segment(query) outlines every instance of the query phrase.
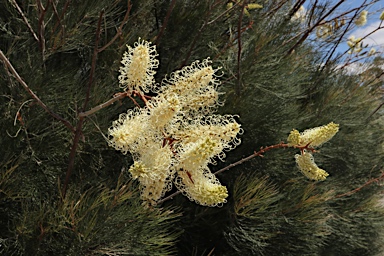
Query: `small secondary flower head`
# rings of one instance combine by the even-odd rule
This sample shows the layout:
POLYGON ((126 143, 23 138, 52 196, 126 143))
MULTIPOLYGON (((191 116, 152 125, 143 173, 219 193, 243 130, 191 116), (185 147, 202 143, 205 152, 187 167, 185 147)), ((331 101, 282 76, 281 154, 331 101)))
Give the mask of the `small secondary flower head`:
POLYGON ((163 196, 165 192, 171 189, 171 181, 174 175, 173 169, 171 167, 174 160, 172 150, 168 147, 164 147, 155 142, 149 142, 144 149, 142 148, 134 163, 128 171, 132 174, 132 178, 140 180, 141 194, 142 199, 152 202, 156 202, 163 196))
POLYGON ((376 49, 375 48, 371 48, 369 52, 368 51, 368 56, 372 56, 376 53, 376 49))
POLYGON ((339 125, 332 122, 328 124, 323 126, 322 126, 305 130, 304 132, 300 133, 296 130, 291 131, 290 135, 288 137, 288 143, 293 146, 303 146, 318 147, 328 141, 337 133, 339 129, 339 125))
POLYGON ((348 38, 347 44, 350 48, 351 50, 347 53, 352 54, 353 52, 357 53, 361 52, 363 48, 362 43, 362 39, 361 37, 357 38, 356 39, 353 35, 348 38))
POLYGON ((224 203, 226 203, 226 199, 228 196, 228 192, 226 187, 220 184, 217 178, 208 170, 201 170, 197 172, 190 173, 184 170, 180 170, 178 173, 178 177, 175 182, 175 184, 181 192, 187 196, 190 200, 204 206, 220 206, 224 203))
POLYGON ((306 10, 304 6, 300 6, 299 10, 297 10, 295 14, 292 16, 291 21, 297 21, 297 20, 301 22, 305 21, 306 14, 306 10))
POLYGON ((259 9, 263 8, 263 6, 259 4, 255 3, 251 3, 247 5, 246 8, 250 10, 255 9, 259 9))
POLYGON ((109 141, 109 145, 113 147, 117 150, 120 150, 123 154, 127 154, 127 152, 136 152, 137 148, 145 144, 145 140, 150 136, 143 136, 149 131, 148 127, 148 123, 146 121, 148 117, 145 111, 141 109, 135 108, 136 109, 130 110, 126 113, 120 114, 119 119, 113 122, 112 126, 108 129, 109 141))
POLYGON ((355 20, 355 24, 358 26, 363 26, 367 23, 367 19, 368 11, 364 10, 360 13, 360 16, 355 20))
POLYGON ((124 89, 125 91, 130 90, 142 91, 147 92, 151 89, 154 83, 155 68, 158 68, 159 61, 154 58, 158 55, 155 46, 151 46, 149 42, 145 41, 140 41, 140 37, 138 42, 134 43, 134 47, 127 45, 128 51, 124 52, 123 58, 121 62, 123 65, 120 69, 120 74, 118 78, 120 83, 120 87, 124 89))
POLYGON ((324 39, 325 39, 331 35, 333 34, 333 28, 331 24, 327 23, 323 25, 317 27, 316 34, 317 38, 324 39))
POLYGON ((326 179, 326 178, 329 174, 325 171, 324 170, 319 168, 314 161, 312 154, 308 153, 309 152, 305 152, 302 154, 296 154, 295 157, 297 165, 301 172, 308 178, 312 180, 314 180, 321 181, 326 179))
POLYGON ((304 175, 310 179, 315 180, 325 180, 328 175, 328 173, 322 169, 319 168, 315 163, 313 157, 311 153, 306 151, 312 149, 307 147, 316 147, 320 146, 331 139, 339 130, 339 125, 332 122, 329 124, 314 128, 308 129, 301 133, 295 129, 289 134, 288 139, 288 143, 290 146, 299 147, 301 150, 301 154, 296 154, 295 157, 297 165, 300 170, 304 175))

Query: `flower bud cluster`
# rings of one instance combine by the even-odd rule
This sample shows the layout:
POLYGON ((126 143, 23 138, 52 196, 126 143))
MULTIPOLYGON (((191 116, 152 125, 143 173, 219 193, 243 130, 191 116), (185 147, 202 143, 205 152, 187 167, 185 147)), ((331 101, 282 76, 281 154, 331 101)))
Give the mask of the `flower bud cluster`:
POLYGON ((214 115, 213 112, 219 104, 217 88, 219 82, 216 70, 212 68, 210 60, 197 61, 173 73, 162 82, 161 86, 154 86, 153 76, 158 63, 154 58, 157 54, 155 48, 150 47, 149 42, 140 41, 132 48, 128 46, 128 52, 124 54, 119 78, 121 86, 126 90, 134 90, 138 93, 151 91, 158 94, 146 102, 146 106, 129 110, 118 118, 109 129, 109 145, 125 154, 130 153, 133 157, 134 163, 129 169, 133 178, 139 180, 141 188, 141 197, 150 203, 157 203, 172 187, 172 183, 191 200, 201 205, 216 206, 226 203, 227 190, 209 170, 208 165, 214 164, 216 158, 223 160, 225 156, 224 152, 234 148, 241 143, 237 136, 242 130, 233 115, 214 115))
POLYGON ((301 155, 297 154, 295 156, 296 162, 298 167, 303 174, 308 178, 314 180, 325 180, 328 175, 328 173, 322 169, 319 168, 314 161, 313 157, 311 153, 306 151, 320 146, 331 139, 337 133, 339 129, 339 125, 332 122, 329 124, 314 128, 308 129, 301 133, 294 129, 288 137, 288 144, 301 149, 301 155))

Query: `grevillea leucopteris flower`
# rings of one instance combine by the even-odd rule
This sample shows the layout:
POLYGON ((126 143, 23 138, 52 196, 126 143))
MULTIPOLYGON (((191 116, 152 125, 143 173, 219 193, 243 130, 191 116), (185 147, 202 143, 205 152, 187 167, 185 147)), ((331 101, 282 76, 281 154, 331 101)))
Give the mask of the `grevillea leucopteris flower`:
POLYGON ((332 122, 329 124, 305 130, 301 133, 295 129, 291 131, 290 135, 288 137, 288 144, 291 146, 296 147, 301 149, 301 154, 296 154, 295 157, 297 165, 300 171, 308 178, 312 180, 325 180, 329 174, 324 170, 318 167, 314 161, 313 155, 307 150, 313 149, 320 146, 330 140, 339 130, 339 125, 332 122))
POLYGON ((165 193, 172 188, 172 182, 185 195, 191 200, 199 204, 209 206, 219 206, 226 202, 228 191, 209 169, 208 165, 216 163, 216 159, 223 160, 225 156, 224 152, 232 149, 241 143, 237 136, 242 133, 241 125, 236 122, 236 116, 230 115, 218 115, 213 113, 220 103, 217 88, 220 83, 217 73, 217 69, 213 68, 209 59, 194 62, 190 65, 174 72, 164 79, 161 86, 155 86, 154 78, 155 70, 158 65, 156 49, 147 42, 139 40, 133 47, 128 46, 128 51, 124 54, 119 76, 120 86, 125 91, 131 91, 140 94, 151 91, 158 94, 145 102, 146 106, 141 108, 137 107, 121 114, 108 130, 109 140, 109 145, 125 154, 129 153, 133 156, 134 163, 129 169, 133 179, 140 181, 142 199, 154 204, 163 197, 165 193))
MULTIPOLYGON (((139 40, 133 47, 128 46, 128 51, 124 54, 119 76, 120 86, 126 93, 130 92, 141 97, 146 105, 142 107, 136 107, 120 115, 108 130, 108 144, 124 154, 131 153, 134 162, 129 171, 133 179, 137 179, 140 183, 142 199, 151 204, 156 204, 174 184, 178 190, 192 201, 205 206, 219 206, 226 202, 228 195, 227 189, 209 169, 209 165, 215 164, 217 160, 224 160, 226 151, 232 150, 241 143, 238 135, 242 133, 241 127, 236 120, 238 116, 214 114, 216 107, 220 105, 218 87, 220 83, 217 73, 218 69, 213 68, 209 59, 194 62, 190 65, 172 73, 164 79, 160 86, 155 84, 154 78, 155 70, 158 66, 156 49, 147 42, 139 40), (158 95, 147 98, 143 93, 151 92, 158 95)), ((327 125, 305 130, 304 132, 293 130, 288 137, 288 146, 300 149, 301 153, 295 156, 297 166, 306 177, 313 180, 324 180, 329 174, 317 166, 310 151, 330 140, 339 131, 339 125, 332 122, 327 125)))
POLYGON ((303 152, 302 154, 296 154, 295 157, 297 165, 300 171, 308 178, 312 180, 325 180, 326 178, 329 174, 324 170, 318 167, 314 161, 314 159, 311 153, 307 152, 303 152))
POLYGON ((123 58, 121 62, 123 65, 120 69, 120 75, 119 77, 120 87, 126 90, 131 90, 149 92, 154 84, 154 76, 156 73, 155 69, 158 67, 159 61, 155 58, 157 55, 156 48, 155 46, 151 46, 149 42, 139 39, 134 45, 134 47, 127 45, 128 51, 124 52, 123 58))

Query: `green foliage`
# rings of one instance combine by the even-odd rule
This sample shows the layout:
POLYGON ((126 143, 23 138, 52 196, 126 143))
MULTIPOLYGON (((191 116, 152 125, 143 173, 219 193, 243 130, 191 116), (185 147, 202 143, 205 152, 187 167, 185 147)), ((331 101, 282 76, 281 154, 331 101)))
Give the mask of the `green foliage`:
POLYGON ((1 253, 8 254, 16 251, 24 255, 93 255, 117 254, 124 255, 130 254, 139 255, 168 255, 174 253, 173 245, 180 232, 172 226, 176 224, 175 219, 178 215, 174 209, 143 209, 138 199, 138 192, 132 182, 127 182, 120 176, 116 187, 111 189, 103 186, 94 187, 79 193, 79 191, 69 191, 65 198, 45 198, 35 199, 25 198, 19 201, 20 211, 15 220, 15 225, 10 231, 11 235, 8 240, 17 239, 18 244, 9 245, 5 244, 1 253))
POLYGON ((236 222, 234 224, 226 234, 227 239, 239 254, 244 253, 255 255, 273 255, 283 251, 285 255, 297 255, 301 252, 315 252, 325 245, 325 241, 328 235, 331 234, 331 227, 328 223, 331 218, 326 202, 330 199, 332 192, 317 193, 315 184, 306 184, 301 180, 290 180, 281 187, 281 191, 265 177, 264 178, 240 176, 235 184, 233 197, 234 201, 234 210, 236 222), (308 234, 308 230, 311 230, 311 235, 308 234))

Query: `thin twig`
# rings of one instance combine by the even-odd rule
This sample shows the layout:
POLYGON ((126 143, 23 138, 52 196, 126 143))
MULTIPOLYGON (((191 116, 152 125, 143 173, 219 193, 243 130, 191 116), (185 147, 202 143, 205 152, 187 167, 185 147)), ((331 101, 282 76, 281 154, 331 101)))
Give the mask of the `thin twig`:
MULTIPOLYGON (((302 151, 305 149, 309 151, 315 152, 314 148, 309 147, 309 144, 305 146, 296 146, 288 144, 281 142, 281 143, 273 145, 266 147, 261 147, 259 151, 255 152, 247 157, 244 158, 225 167, 213 173, 215 175, 217 175, 232 168, 250 160, 256 157, 263 157, 263 154, 270 150, 280 148, 290 148, 288 147, 296 148, 300 149, 302 151)), ((170 195, 160 200, 156 203, 158 205, 164 202, 173 198, 181 193, 180 191, 176 191, 170 195)))
MULTIPOLYGON (((214 60, 221 56, 227 49, 235 45, 236 44, 234 44, 237 39, 237 37, 230 37, 229 40, 230 40, 220 51, 213 59, 214 60)), ((254 21, 250 21, 248 25, 246 25, 241 29, 241 33, 242 33, 251 28, 252 28, 253 22, 254 21)), ((232 78, 236 78, 235 74, 234 76, 233 74, 232 78)))
POLYGON ((101 11, 100 14, 99 18, 98 23, 96 34, 96 38, 95 45, 92 58, 92 62, 91 66, 90 75, 88 83, 88 85, 86 93, 86 97, 83 106, 83 108, 84 110, 87 106, 90 98, 90 93, 92 86, 96 68, 96 63, 99 51, 98 46, 100 40, 101 32, 101 26, 102 18, 104 14, 104 11, 101 11))
MULTIPOLYGON (((384 26, 382 26, 383 22, 384 21, 381 21, 378 27, 367 34, 361 38, 361 42, 365 39, 371 35, 384 28, 384 26)), ((360 60, 363 59, 363 58, 359 59, 358 59, 352 62, 347 62, 342 66, 339 68, 340 70, 345 68, 346 66, 351 65, 351 64, 360 60)), ((336 61, 338 60, 344 55, 350 51, 350 49, 347 49, 346 51, 337 58, 334 59, 334 61, 336 61)))
POLYGON ((64 31, 64 27, 61 21, 61 18, 58 12, 56 5, 53 0, 49 0, 49 1, 51 4, 55 15, 57 19, 57 21, 53 29, 52 28, 52 32, 51 34, 53 35, 58 25, 60 25, 62 33, 62 37, 63 37, 64 31))
MULTIPOLYGON (((352 22, 357 15, 358 11, 358 9, 355 14, 349 23, 347 27, 342 34, 338 39, 336 43, 333 47, 330 54, 328 56, 327 61, 326 59, 325 63, 321 69, 321 71, 325 69, 324 68, 328 66, 328 64, 336 50, 344 36, 349 30, 348 28, 351 26, 352 22)), ((365 5, 366 1, 365 0, 361 6, 361 8, 363 8, 362 6, 365 5)))
POLYGON ((136 106, 140 108, 141 107, 134 98, 130 95, 127 96, 133 101, 133 102, 136 106))
POLYGON ((248 1, 244 0, 242 5, 240 15, 239 17, 237 30, 238 30, 237 40, 238 46, 237 65, 237 85, 235 89, 236 93, 236 94, 239 98, 241 91, 241 54, 242 50, 241 35, 242 33, 241 28, 244 12, 247 2, 248 1))
MULTIPOLYGON (((335 20, 342 18, 344 18, 344 16, 355 11, 365 7, 369 5, 370 4, 366 4, 362 5, 353 9, 346 11, 336 16, 335 16, 328 20, 321 21, 316 25, 317 27, 323 25, 327 24, 335 20)), ((302 31, 284 42, 283 45, 285 45, 294 40, 301 35, 305 34, 308 31, 306 30, 304 31, 302 31)), ((313 7, 312 7, 310 12, 310 16, 308 20, 308 26, 310 26, 314 10, 313 12, 313 10, 316 6, 316 2, 315 2, 313 7)), ((349 24, 351 24, 356 15, 356 13, 351 19, 346 30, 348 30, 349 24)), ((342 38, 342 37, 343 36, 339 37, 342 38)))
POLYGON ((229 8, 225 11, 212 20, 208 22, 207 21, 207 25, 209 25, 213 23, 226 14, 233 10, 234 10, 235 7, 240 4, 240 1, 239 1, 235 3, 234 4, 231 8, 229 8))
POLYGON ((59 15, 58 20, 55 25, 52 32, 53 33, 56 29, 58 25, 61 25, 61 20, 63 19, 69 5, 71 1, 72 0, 67 0, 62 10, 62 12, 60 16, 59 15))
MULTIPOLYGON (((62 198, 65 198, 69 182, 74 166, 76 153, 79 142, 81 137, 83 124, 84 124, 85 116, 80 116, 76 129, 76 131, 69 156, 69 160, 65 179, 64 184, 62 188, 62 198)), ((99 17, 96 34, 96 39, 93 54, 91 67, 90 74, 86 96, 83 106, 83 110, 87 107, 90 97, 90 92, 93 82, 94 75, 96 67, 96 63, 98 52, 98 46, 100 38, 101 30, 101 23, 104 12, 105 11, 101 11, 99 17)))
POLYGON ((316 27, 327 17, 331 14, 333 13, 333 11, 337 9, 345 0, 341 0, 336 4, 324 15, 311 27, 307 29, 303 36, 288 50, 287 55, 291 54, 295 48, 302 44, 305 40, 316 27))
MULTIPOLYGON (((227 166, 215 172, 214 175, 220 174, 221 173, 229 169, 241 164, 254 158, 258 156, 263 157, 263 154, 272 149, 282 148, 295 147, 285 143, 281 142, 281 143, 274 145, 269 146, 264 148, 261 148, 259 151, 255 152, 251 155, 238 161, 227 166)), ((307 148, 310 149, 312 148, 307 148)), ((297 148, 299 148, 298 146, 297 148)))
POLYGON ((384 102, 383 102, 372 112, 373 113, 369 115, 367 119, 368 119, 374 115, 380 108, 384 106, 384 102))
POLYGON ((116 34, 115 35, 107 44, 100 48, 98 50, 99 53, 103 51, 108 47, 115 41, 117 40, 117 39, 122 33, 123 26, 126 24, 129 18, 129 15, 132 5, 130 2, 130 0, 128 0, 128 5, 127 10, 122 22, 117 30, 116 34))
POLYGON ((273 13, 276 13, 279 9, 283 7, 285 3, 289 2, 289 0, 282 0, 284 1, 279 1, 281 2, 277 3, 274 5, 275 7, 267 13, 265 14, 266 18, 267 16, 271 16, 275 14, 273 13))
POLYGON ((37 4, 39 12, 40 12, 38 24, 38 29, 39 35, 38 35, 40 47, 41 52, 42 52, 43 60, 44 62, 45 44, 45 39, 44 35, 45 33, 45 29, 44 18, 50 3, 48 0, 47 4, 48 5, 44 8, 40 0, 37 0, 37 4))
POLYGON ((159 46, 160 42, 160 40, 164 32, 168 22, 170 16, 176 3, 176 0, 172 0, 172 1, 169 7, 168 8, 166 16, 161 27, 161 29, 156 38, 155 46, 159 46))
POLYGON ((62 198, 65 198, 69 182, 72 172, 74 166, 74 162, 78 145, 81 137, 81 132, 82 126, 84 122, 84 117, 80 117, 77 125, 76 130, 71 149, 69 156, 69 160, 65 179, 64 184, 62 188, 62 198))
POLYGON ((306 1, 307 0, 298 0, 294 5, 288 14, 287 20, 288 19, 290 20, 293 16, 300 8, 306 1))
POLYGON ((180 68, 184 66, 185 66, 189 59, 192 54, 192 52, 203 31, 208 23, 208 19, 210 15, 212 10, 215 6, 215 4, 212 4, 208 10, 206 14, 206 18, 204 19, 203 23, 195 36, 188 51, 186 56, 184 60, 180 66, 180 68))
POLYGON ((0 49, 0 57, 3 61, 6 66, 11 72, 16 79, 25 89, 37 102, 43 109, 53 117, 58 120, 62 122, 65 126, 73 132, 75 132, 75 130, 73 126, 66 120, 57 114, 55 113, 45 105, 45 103, 40 100, 40 99, 29 87, 20 76, 16 70, 14 68, 8 59, 0 49))
POLYGON ((361 186, 348 192, 341 194, 335 196, 335 198, 341 198, 339 197, 349 196, 357 192, 358 192, 365 187, 375 182, 379 182, 380 180, 384 179, 384 171, 379 177, 375 178, 369 180, 361 186))
POLYGON ((130 92, 126 92, 122 93, 116 94, 116 96, 106 102, 103 103, 87 111, 79 113, 79 117, 85 117, 93 114, 101 109, 106 107, 112 104, 117 101, 122 99, 125 97, 129 96, 130 92))
POLYGON ((19 6, 16 1, 17 0, 12 0, 12 2, 15 7, 22 17, 29 30, 32 34, 35 40, 39 43, 40 43, 40 41, 38 37, 34 31, 32 27, 28 21, 28 20, 19 6))

